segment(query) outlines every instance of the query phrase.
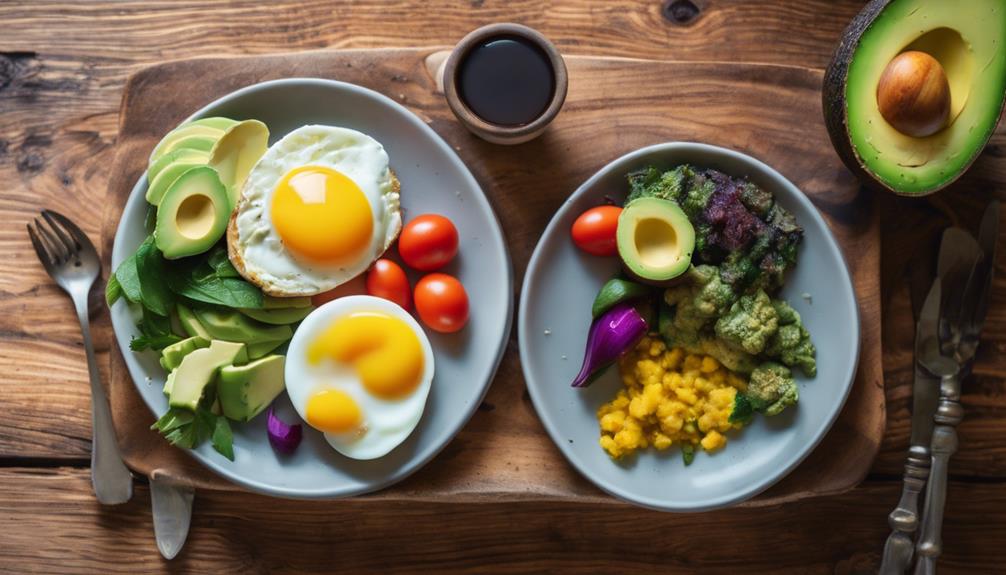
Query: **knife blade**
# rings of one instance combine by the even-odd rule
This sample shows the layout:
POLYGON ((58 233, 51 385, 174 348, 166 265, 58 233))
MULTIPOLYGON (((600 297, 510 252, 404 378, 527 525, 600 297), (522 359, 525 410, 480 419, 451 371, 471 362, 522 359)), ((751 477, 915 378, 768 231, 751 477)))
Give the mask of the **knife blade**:
POLYGON ((939 350, 938 330, 942 293, 940 279, 936 278, 925 300, 918 319, 915 341, 913 400, 910 441, 913 446, 920 445, 928 447, 934 424, 933 418, 939 398, 939 378, 932 375, 921 364, 923 358, 935 356, 940 357, 939 350))
POLYGON ((154 531, 157 545, 160 552, 165 559, 173 559, 183 547, 189 531, 194 493, 194 488, 182 484, 155 469, 149 478, 154 531))

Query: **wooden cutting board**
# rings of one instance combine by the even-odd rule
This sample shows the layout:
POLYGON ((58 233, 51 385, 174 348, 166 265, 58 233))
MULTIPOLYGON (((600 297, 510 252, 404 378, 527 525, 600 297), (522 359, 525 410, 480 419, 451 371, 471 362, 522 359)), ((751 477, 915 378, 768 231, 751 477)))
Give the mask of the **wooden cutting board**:
MULTIPOLYGON (((444 55, 431 48, 312 52, 259 57, 197 59, 172 62, 143 70, 129 78, 123 95, 117 153, 112 172, 103 237, 106 259, 128 194, 145 167, 145 158, 161 136, 195 110, 230 91, 261 81, 286 77, 321 77, 355 83, 386 94, 418 114, 454 148, 476 176, 500 218, 513 260, 517 290, 533 248, 556 209, 579 184, 610 160, 639 147, 665 141, 697 141, 728 147, 753 155, 776 168, 804 191, 821 211, 844 250, 858 295, 862 328, 862 351, 856 382, 840 418, 818 448, 789 476, 747 505, 762 505, 849 490, 865 476, 877 451, 886 422, 880 340, 879 225, 874 196, 861 189, 833 151, 824 128, 820 107, 822 71, 794 67, 729 63, 685 63, 614 58, 568 57, 569 91, 564 110, 541 138, 517 147, 501 147, 478 140, 456 122, 431 74, 444 55)), ((542 429, 524 386, 514 333, 489 394, 467 426, 428 466, 402 483, 366 498, 387 500, 468 501, 539 499, 597 503, 614 503, 569 466, 542 429)), ((182 450, 174 449, 148 428, 155 419, 136 392, 117 347, 112 354, 109 387, 114 424, 128 465, 141 474, 163 473, 203 489, 240 489, 203 468, 182 450)))

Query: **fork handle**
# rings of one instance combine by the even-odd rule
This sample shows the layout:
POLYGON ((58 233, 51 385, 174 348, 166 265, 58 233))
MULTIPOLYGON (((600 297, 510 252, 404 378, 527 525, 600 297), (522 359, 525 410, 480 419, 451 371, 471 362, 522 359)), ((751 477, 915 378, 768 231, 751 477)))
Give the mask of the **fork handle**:
POLYGON ((90 383, 92 412, 92 431, 91 472, 92 486, 99 502, 108 505, 124 503, 132 497, 132 476, 121 457, 112 425, 109 405, 104 389, 101 384, 89 326, 87 293, 77 293, 73 298, 81 328, 88 367, 90 383))
POLYGON ((930 471, 930 450, 928 446, 913 444, 909 449, 906 461, 901 498, 897 506, 888 516, 888 523, 892 530, 885 544, 882 561, 879 571, 879 575, 902 575, 907 571, 914 555, 914 544, 913 537, 918 528, 919 523, 918 502, 920 493, 925 487, 930 471))
POLYGON ((926 495, 922 527, 916 549, 918 560, 915 570, 915 575, 935 575, 935 564, 942 551, 942 526, 944 515, 950 458, 958 450, 958 438, 956 427, 963 418, 963 408, 959 402, 960 394, 960 379, 958 374, 942 376, 940 387, 940 402, 934 417, 936 424, 934 428, 931 445, 932 459, 932 471, 926 495))

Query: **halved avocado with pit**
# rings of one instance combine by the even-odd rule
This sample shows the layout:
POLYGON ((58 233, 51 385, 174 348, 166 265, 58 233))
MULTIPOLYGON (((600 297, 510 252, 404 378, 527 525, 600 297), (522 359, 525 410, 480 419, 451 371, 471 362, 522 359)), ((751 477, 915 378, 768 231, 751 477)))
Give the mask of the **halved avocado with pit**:
POLYGON ((203 166, 189 169, 172 184, 162 198, 158 208, 154 235, 156 245, 166 258, 173 259, 194 255, 207 251, 221 238, 226 230, 230 209, 225 189, 214 169, 203 166))
POLYGON ((685 272, 689 268, 695 241, 694 229, 687 216, 676 202, 655 198, 640 198, 627 204, 619 217, 616 236, 618 252, 628 273, 640 281, 657 285, 664 285, 685 272))
MULTIPOLYGON (((963 3, 944 0, 872 0, 850 24, 826 74, 822 102, 830 138, 843 161, 864 183, 903 195, 925 195, 940 190, 959 178, 981 152, 997 125, 1006 100, 1006 7, 1001 0, 969 0, 963 3), (912 52, 928 53, 938 64, 938 75, 949 87, 949 111, 931 135, 911 135, 895 127, 882 113, 878 91, 883 76, 897 56, 912 52)), ((923 93, 922 81, 897 85, 903 90, 923 93)), ((904 75, 908 78, 924 78, 922 72, 904 75)))

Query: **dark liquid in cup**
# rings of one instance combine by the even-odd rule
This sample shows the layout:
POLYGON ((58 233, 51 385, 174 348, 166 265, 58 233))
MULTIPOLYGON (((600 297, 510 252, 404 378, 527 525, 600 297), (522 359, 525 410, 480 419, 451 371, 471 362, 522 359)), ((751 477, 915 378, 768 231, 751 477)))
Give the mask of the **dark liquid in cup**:
POLYGON ((548 56, 537 46, 522 38, 510 36, 501 36, 489 39, 470 50, 465 56, 458 69, 457 76, 460 97, 472 112, 488 123, 505 126, 518 126, 530 123, 544 113, 553 97, 555 88, 554 72, 548 56))

